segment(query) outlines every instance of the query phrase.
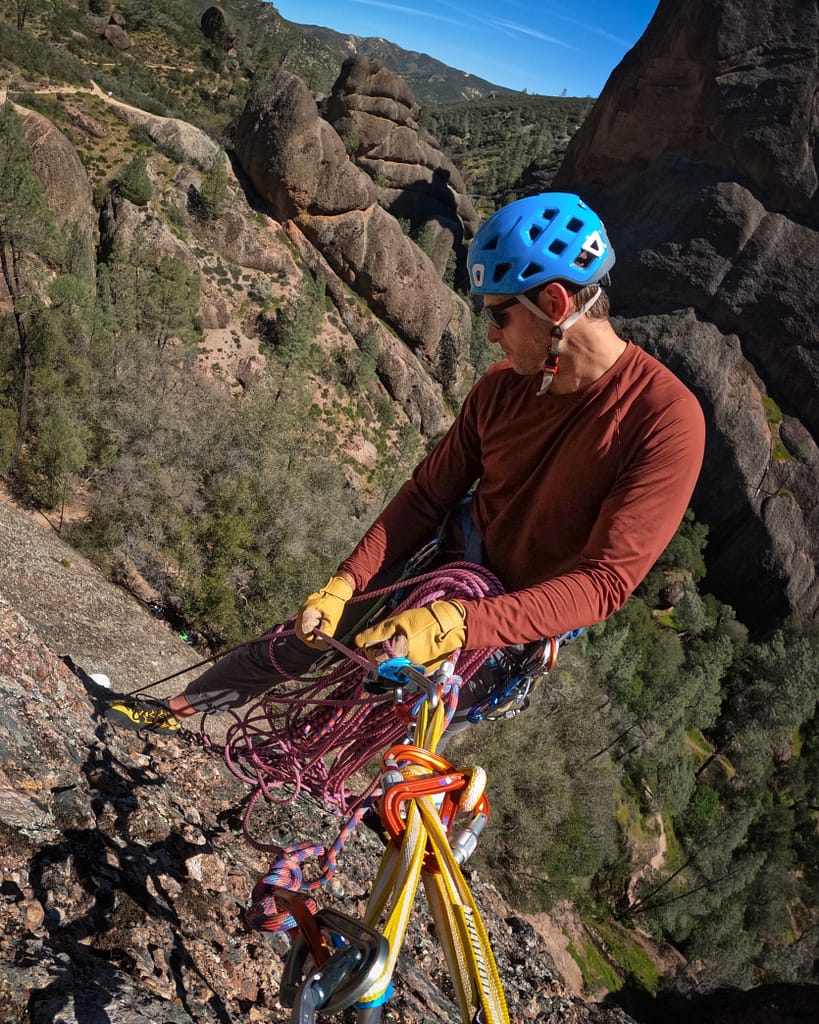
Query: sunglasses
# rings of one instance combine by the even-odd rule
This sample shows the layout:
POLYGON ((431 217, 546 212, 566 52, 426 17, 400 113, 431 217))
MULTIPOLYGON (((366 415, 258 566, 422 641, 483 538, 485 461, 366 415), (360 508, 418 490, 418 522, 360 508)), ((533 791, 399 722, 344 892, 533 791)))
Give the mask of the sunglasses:
POLYGON ((509 309, 519 301, 518 295, 512 297, 500 303, 489 305, 484 304, 482 308, 487 318, 492 325, 499 329, 503 329, 506 325, 509 309))

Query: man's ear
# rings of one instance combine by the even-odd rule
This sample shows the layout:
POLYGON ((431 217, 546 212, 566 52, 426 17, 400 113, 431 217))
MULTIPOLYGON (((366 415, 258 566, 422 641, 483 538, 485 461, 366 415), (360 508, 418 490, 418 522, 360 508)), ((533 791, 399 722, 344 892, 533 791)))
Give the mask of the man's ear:
POLYGON ((574 299, 563 284, 559 282, 551 282, 541 290, 538 296, 538 303, 540 307, 550 318, 555 324, 559 324, 574 311, 575 307, 574 299))

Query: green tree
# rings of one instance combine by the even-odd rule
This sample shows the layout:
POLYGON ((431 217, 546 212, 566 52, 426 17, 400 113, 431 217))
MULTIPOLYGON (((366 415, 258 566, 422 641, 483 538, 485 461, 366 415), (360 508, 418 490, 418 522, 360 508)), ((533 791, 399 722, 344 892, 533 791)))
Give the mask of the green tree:
POLYGON ((223 212, 227 198, 228 186, 227 157, 224 151, 220 150, 214 157, 210 167, 203 176, 199 190, 202 219, 209 221, 217 219, 223 212))
POLYGON ((146 158, 144 154, 139 154, 121 169, 116 177, 115 186, 116 190, 121 196, 137 206, 145 206, 153 196, 153 187, 148 176, 146 158))
POLYGON ((81 410, 72 409, 68 403, 56 403, 47 410, 39 422, 36 446, 29 463, 29 491, 32 496, 48 508, 60 507, 60 530, 66 500, 73 486, 88 463, 88 453, 86 447, 88 432, 81 410))
POLYGON ((42 189, 33 172, 29 148, 21 122, 10 103, 6 102, 0 111, 0 271, 10 299, 16 336, 17 362, 14 374, 18 413, 14 460, 18 459, 28 432, 32 377, 32 321, 39 307, 39 280, 42 276, 43 260, 55 254, 57 247, 56 230, 52 214, 45 202, 42 189))
POLYGON ((326 310, 326 286, 324 277, 307 272, 303 275, 301 292, 295 300, 280 309, 277 314, 274 327, 274 350, 281 367, 280 382, 275 401, 281 398, 292 372, 298 369, 307 369, 313 361, 314 349, 313 343, 318 335, 326 310))
POLYGON ((137 281, 136 298, 139 313, 138 326, 158 349, 163 349, 174 339, 187 343, 193 343, 198 339, 199 333, 195 320, 200 298, 200 280, 198 272, 177 257, 163 256, 156 267, 143 267, 137 281))
POLYGON ((356 388, 360 391, 366 391, 375 379, 376 375, 377 362, 380 349, 379 339, 377 330, 373 328, 367 332, 359 344, 360 356, 356 379, 356 388))

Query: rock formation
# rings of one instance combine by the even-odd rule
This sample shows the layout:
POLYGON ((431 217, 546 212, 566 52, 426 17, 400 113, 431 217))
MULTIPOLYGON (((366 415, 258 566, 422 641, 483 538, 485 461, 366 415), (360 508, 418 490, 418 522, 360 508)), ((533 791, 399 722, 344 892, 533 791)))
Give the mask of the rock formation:
POLYGON ((128 124, 142 128, 153 142, 169 151, 182 162, 189 162, 204 170, 209 170, 219 150, 217 144, 202 130, 180 119, 160 116, 125 104, 114 102, 111 106, 113 113, 128 124))
POLYGON ((108 17, 99 17, 92 15, 88 15, 87 22, 92 31, 111 46, 120 51, 130 50, 133 44, 130 36, 125 28, 125 19, 121 14, 115 13, 108 17))
POLYGON ((279 221, 292 220, 323 256, 336 273, 371 306, 431 368, 436 379, 457 394, 466 382, 471 319, 467 305, 442 283, 433 263, 402 231, 396 219, 378 204, 376 184, 350 160, 340 137, 328 122, 320 118, 314 99, 302 81, 287 72, 282 72, 250 98, 238 123, 235 146, 237 158, 252 185, 279 221))
POLYGON ((97 243, 97 218, 93 203, 92 190, 86 170, 74 147, 62 132, 45 116, 14 104, 14 108, 21 119, 27 140, 31 148, 32 168, 43 189, 44 198, 53 213, 58 227, 66 232, 75 227, 87 241, 89 260, 93 258, 93 251, 97 243))
POLYGON ((227 54, 235 47, 237 36, 236 29, 222 7, 213 5, 207 8, 203 13, 200 20, 200 25, 203 35, 227 54))
POLYGON ((326 106, 326 116, 341 136, 356 162, 378 184, 381 203, 394 217, 408 221, 415 238, 426 228, 429 240, 426 247, 441 276, 446 269, 450 253, 454 251, 459 268, 463 267, 465 253, 464 242, 471 238, 480 221, 459 171, 430 136, 420 137, 418 129, 419 107, 410 88, 403 79, 371 57, 354 56, 345 61, 326 106))
POLYGON ((815 564, 819 559, 819 496, 817 489, 819 418, 819 309, 815 279, 819 258, 819 198, 817 173, 819 16, 816 5, 796 0, 697 0, 683 8, 669 0, 662 0, 650 26, 611 77, 594 109, 572 140, 554 187, 580 191, 603 215, 618 254, 612 289, 613 308, 627 318, 624 328, 676 367, 701 398, 708 416, 709 437, 705 468, 694 498, 695 511, 711 526, 709 582, 751 623, 764 623, 769 615, 788 609, 813 618, 819 609, 815 564))
POLYGON ((188 246, 173 234, 161 219, 148 209, 139 207, 112 192, 107 197, 100 215, 100 256, 107 260, 117 245, 126 251, 135 245, 146 261, 150 258, 158 265, 163 256, 181 260, 192 274, 199 276, 200 270, 198 261, 188 246))

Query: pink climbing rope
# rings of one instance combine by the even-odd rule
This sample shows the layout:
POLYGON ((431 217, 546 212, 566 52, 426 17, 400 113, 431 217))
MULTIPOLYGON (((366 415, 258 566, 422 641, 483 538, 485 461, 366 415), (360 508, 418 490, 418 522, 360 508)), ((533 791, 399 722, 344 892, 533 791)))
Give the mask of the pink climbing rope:
MULTIPOLYGON (((396 704, 392 693, 381 695, 368 692, 364 685, 372 677, 372 666, 360 653, 332 640, 342 659, 301 679, 291 679, 251 706, 227 731, 224 759, 232 772, 252 788, 243 821, 246 838, 255 848, 274 853, 276 859, 254 889, 246 919, 251 927, 267 930, 295 927, 292 915, 276 910, 275 889, 308 892, 324 885, 332 877, 340 850, 364 815, 379 784, 378 774, 357 794, 352 793, 349 779, 385 750, 408 735, 419 694, 411 692, 396 704), (306 792, 320 800, 325 808, 348 818, 331 847, 305 843, 287 847, 259 842, 251 833, 250 820, 258 799, 281 804, 291 803, 306 792), (308 859, 318 862, 306 878, 303 865, 308 859)), ((440 569, 353 600, 372 600, 396 590, 408 591, 393 613, 439 600, 456 599, 467 600, 495 596, 504 591, 499 581, 486 568, 468 563, 452 563, 440 569)), ((467 681, 495 649, 461 651, 455 664, 459 684, 467 681)), ((455 684, 446 695, 448 722, 456 708, 459 686, 455 684)), ((293 620, 287 621, 272 635, 278 637, 293 629, 293 620)))
MULTIPOLYGON (((225 760, 232 773, 253 788, 246 820, 260 796, 272 803, 291 803, 306 791, 321 801, 326 808, 340 814, 348 813, 363 794, 353 795, 348 788, 348 779, 406 733, 414 698, 410 696, 397 706, 391 693, 379 696, 367 692, 365 685, 373 668, 363 655, 334 640, 329 641, 342 657, 329 666, 298 679, 292 677, 249 707, 226 732, 225 760)), ((452 563, 444 568, 354 599, 369 601, 399 589, 410 589, 393 613, 439 600, 488 598, 504 592, 500 583, 486 568, 468 563, 452 563)), ((492 648, 461 652, 457 662, 457 674, 466 682, 492 652, 492 648)), ((293 618, 271 633, 271 659, 272 639, 293 631, 293 618)))

